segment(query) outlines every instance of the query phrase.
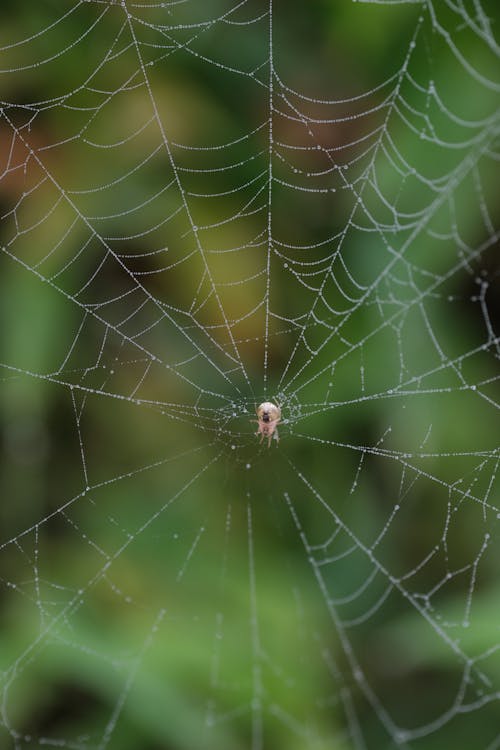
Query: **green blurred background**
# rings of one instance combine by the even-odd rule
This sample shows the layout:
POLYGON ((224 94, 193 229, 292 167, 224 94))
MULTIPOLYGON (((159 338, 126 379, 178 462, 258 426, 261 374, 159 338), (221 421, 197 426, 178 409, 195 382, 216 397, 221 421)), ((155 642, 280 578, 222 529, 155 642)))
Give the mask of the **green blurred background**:
POLYGON ((130 750, 413 748, 499 748, 498 355, 498 160, 498 7, 496 3, 356 3, 345 0, 273 1, 273 92, 269 87, 269 3, 263 2, 126 3, 97 2, 4 2, 1 9, 0 235, 1 383, 0 627, 1 701, 0 748, 64 747, 130 750), (279 444, 260 446, 252 423, 256 403, 277 398, 283 413, 279 444), (275 148, 269 160, 269 107, 275 148))

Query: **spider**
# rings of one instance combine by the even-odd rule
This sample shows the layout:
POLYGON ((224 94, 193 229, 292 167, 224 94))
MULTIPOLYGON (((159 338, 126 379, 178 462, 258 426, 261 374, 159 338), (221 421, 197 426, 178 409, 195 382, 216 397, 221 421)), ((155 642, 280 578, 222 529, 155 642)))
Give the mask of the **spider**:
POLYGON ((261 444, 265 436, 268 438, 268 446, 269 448, 274 434, 276 440, 279 442, 279 437, 277 429, 278 424, 281 422, 281 407, 271 402, 262 402, 258 408, 256 408, 257 420, 251 420, 257 422, 258 428, 256 435, 261 435, 261 444))

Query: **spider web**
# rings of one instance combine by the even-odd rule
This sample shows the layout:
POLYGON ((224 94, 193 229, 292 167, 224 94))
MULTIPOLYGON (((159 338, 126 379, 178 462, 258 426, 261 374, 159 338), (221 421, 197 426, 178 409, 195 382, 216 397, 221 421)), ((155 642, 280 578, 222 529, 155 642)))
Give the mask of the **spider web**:
POLYGON ((500 748, 498 582, 498 281, 495 181, 498 168, 498 9, 479 0, 299 4, 273 0, 140 2, 24 3, 22 39, 16 5, 3 12, 1 52, 2 378, 1 747, 126 748, 486 748, 500 748), (261 446, 255 434, 255 406, 266 399, 281 405, 280 442, 261 446), (391 40, 389 64, 378 63, 377 30, 391 40))

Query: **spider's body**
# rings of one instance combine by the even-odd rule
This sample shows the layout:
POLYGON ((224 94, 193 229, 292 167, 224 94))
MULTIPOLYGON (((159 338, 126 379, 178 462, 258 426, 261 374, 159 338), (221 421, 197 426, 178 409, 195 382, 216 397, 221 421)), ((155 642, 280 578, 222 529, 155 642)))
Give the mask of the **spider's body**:
POLYGON ((279 441, 277 427, 281 420, 281 410, 279 406, 271 402, 264 402, 256 409, 258 428, 256 435, 261 435, 261 443, 266 436, 268 440, 268 447, 270 447, 271 441, 274 435, 277 441, 279 441))

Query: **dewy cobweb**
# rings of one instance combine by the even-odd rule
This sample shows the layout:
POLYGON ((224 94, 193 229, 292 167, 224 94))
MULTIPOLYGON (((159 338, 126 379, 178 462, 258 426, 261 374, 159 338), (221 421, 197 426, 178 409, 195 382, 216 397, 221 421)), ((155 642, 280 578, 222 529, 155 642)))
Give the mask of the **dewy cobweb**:
POLYGON ((493 0, 290 1, 284 0, 69 0, 63 3, 32 1, 2 4, 0 70, 2 388, 0 748, 251 750, 500 748, 498 317, 499 8, 493 0), (259 444, 253 421, 257 404, 270 400, 281 407, 280 442, 259 444))

